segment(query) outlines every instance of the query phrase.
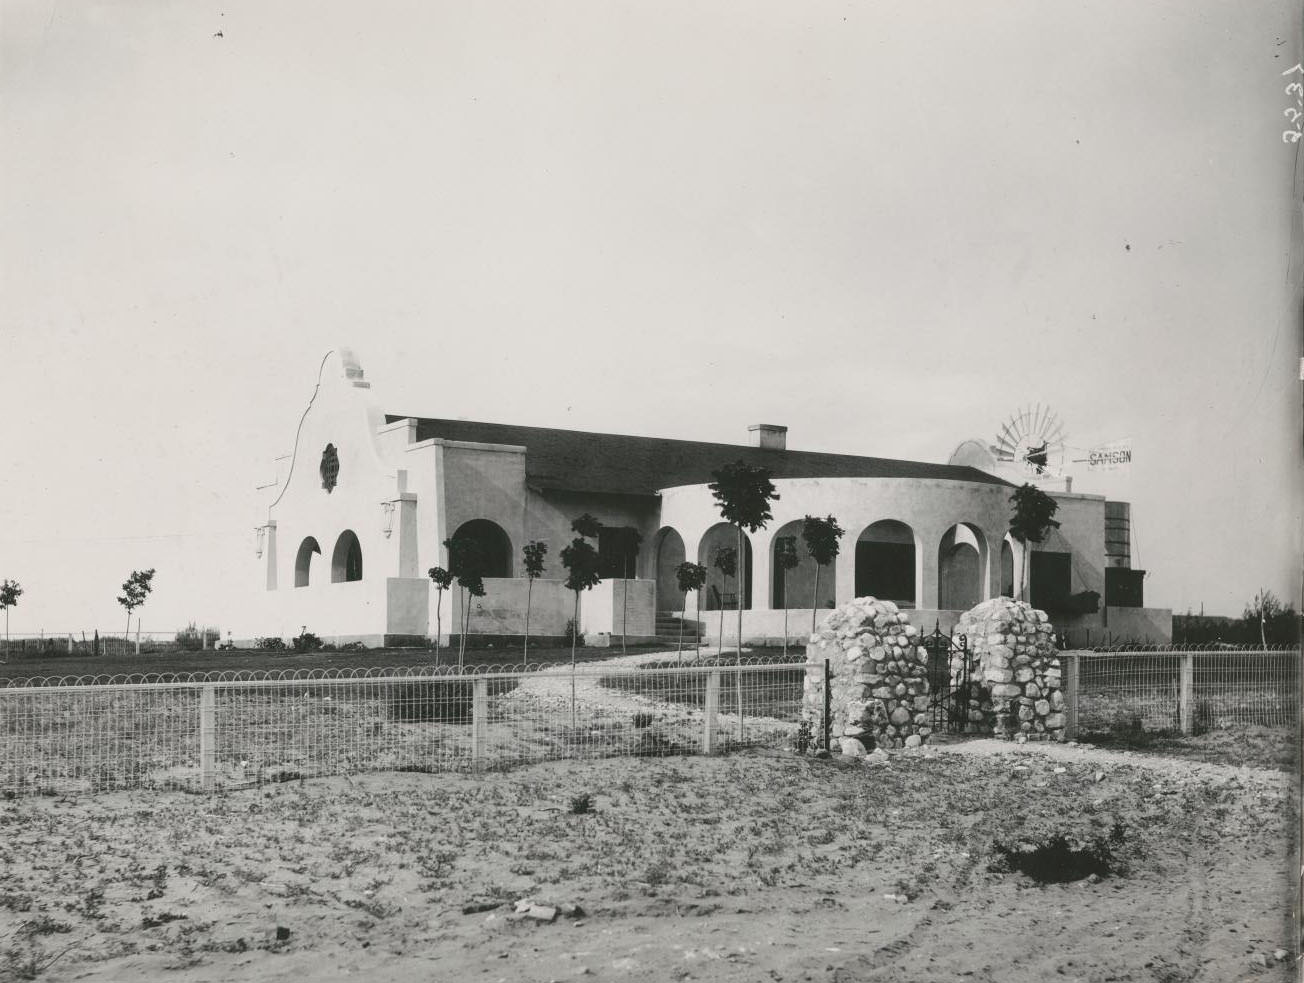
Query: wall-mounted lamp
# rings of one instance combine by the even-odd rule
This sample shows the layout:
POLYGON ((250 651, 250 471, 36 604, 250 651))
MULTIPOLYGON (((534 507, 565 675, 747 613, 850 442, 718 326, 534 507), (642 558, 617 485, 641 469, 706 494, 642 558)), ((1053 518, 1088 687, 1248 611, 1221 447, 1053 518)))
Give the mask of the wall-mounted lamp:
POLYGON ((396 501, 387 501, 381 503, 383 511, 382 530, 385 537, 389 538, 392 533, 396 501))

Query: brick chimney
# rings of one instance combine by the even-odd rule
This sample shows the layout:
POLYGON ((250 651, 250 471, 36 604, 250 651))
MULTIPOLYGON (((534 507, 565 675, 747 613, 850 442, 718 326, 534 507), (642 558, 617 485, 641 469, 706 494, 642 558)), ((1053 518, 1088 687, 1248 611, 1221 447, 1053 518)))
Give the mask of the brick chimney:
POLYGON ((787 427, 773 424, 755 424, 748 427, 751 446, 765 449, 786 450, 786 441, 787 427))

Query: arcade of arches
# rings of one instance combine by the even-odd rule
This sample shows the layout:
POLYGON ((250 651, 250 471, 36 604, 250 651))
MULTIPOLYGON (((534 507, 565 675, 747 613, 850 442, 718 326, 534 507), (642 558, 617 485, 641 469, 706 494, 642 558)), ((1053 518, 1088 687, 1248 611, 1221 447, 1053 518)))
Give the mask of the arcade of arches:
MULTIPOLYGON (((950 526, 933 548, 923 543, 910 524, 885 518, 863 528, 851 543, 854 553, 854 596, 890 600, 903 609, 921 607, 964 611, 986 599, 992 562, 1001 562, 1001 586, 1008 590, 1012 580, 1009 542, 1002 543, 999 559, 992 557, 985 534, 976 526, 965 522, 950 526), (920 597, 926 550, 936 549, 937 599, 920 597)), ((685 596, 677 587, 676 569, 691 555, 708 570, 702 597, 702 611, 736 608, 740 592, 745 609, 756 606, 752 580, 753 538, 766 537, 762 542, 768 553, 768 571, 761 601, 768 609, 831 609, 836 605, 839 560, 818 569, 802 539, 802 522, 798 520, 743 538, 745 549, 742 578, 723 575, 715 564, 721 550, 737 551, 737 528, 721 522, 708 529, 693 551, 674 527, 663 527, 652 540, 659 609, 666 611, 685 610, 685 596), (786 571, 776 559, 786 542, 792 544, 799 562, 786 571)), ((841 544, 847 550, 847 536, 841 544)))

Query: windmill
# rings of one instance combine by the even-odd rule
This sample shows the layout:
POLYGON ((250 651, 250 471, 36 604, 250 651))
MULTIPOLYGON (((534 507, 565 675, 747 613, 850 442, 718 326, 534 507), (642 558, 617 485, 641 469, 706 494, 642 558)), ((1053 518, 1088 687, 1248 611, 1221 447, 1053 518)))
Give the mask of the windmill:
POLYGON ((1029 481, 1054 480, 1062 477, 1065 463, 1065 433, 1063 423, 1051 409, 1039 403, 1018 410, 1005 421, 990 449, 997 462, 1020 473, 1029 481))

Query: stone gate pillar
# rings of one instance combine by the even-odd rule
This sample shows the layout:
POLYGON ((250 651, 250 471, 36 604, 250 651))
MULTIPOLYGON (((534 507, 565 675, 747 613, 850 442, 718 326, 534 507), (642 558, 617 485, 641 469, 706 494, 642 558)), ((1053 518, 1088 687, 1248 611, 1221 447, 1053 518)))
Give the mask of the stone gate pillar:
POLYGON ((831 742, 845 753, 858 755, 878 747, 919 746, 931 734, 926 651, 918 645, 918 631, 894 603, 869 597, 853 600, 831 612, 807 647, 807 671, 803 702, 803 715, 817 735, 823 720, 824 701, 823 662, 829 659, 831 675, 831 742))
MULTIPOLYGON (((1052 637, 1053 628, 1045 612, 1007 597, 999 597, 983 602, 961 616, 955 631, 968 637, 970 653, 970 677, 982 690, 983 731, 1007 739, 1022 735, 1029 740, 1065 740, 1065 721, 1060 661, 1052 637)), ((957 681, 963 673, 956 654, 952 656, 952 678, 957 681)))

